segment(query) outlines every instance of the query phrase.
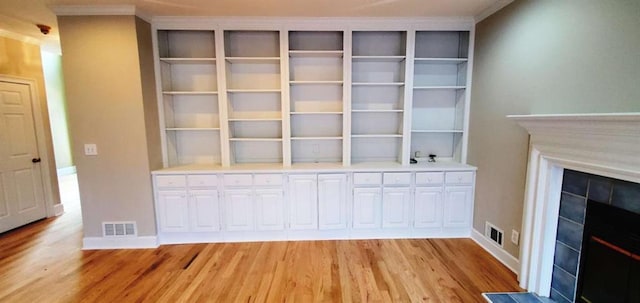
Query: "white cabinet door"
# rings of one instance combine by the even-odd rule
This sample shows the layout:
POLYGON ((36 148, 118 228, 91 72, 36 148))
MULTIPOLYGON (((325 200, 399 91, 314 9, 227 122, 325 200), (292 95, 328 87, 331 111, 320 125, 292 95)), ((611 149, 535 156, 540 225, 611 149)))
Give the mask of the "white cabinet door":
POLYGON ((444 214, 444 218, 443 227, 471 227, 472 190, 472 186, 447 186, 445 189, 444 214))
POLYGON ((220 228, 219 203, 218 190, 190 190, 189 211, 190 212, 189 219, 191 227, 191 231, 200 232, 205 232, 218 231, 220 228))
POLYGON ((162 232, 189 232, 189 215, 188 200, 186 191, 174 191, 162 190, 158 192, 159 227, 162 232))
POLYGON ((303 230, 318 229, 317 189, 317 179, 316 175, 293 175, 289 177, 290 230, 303 230))
POLYGON ((253 197, 252 190, 248 189, 234 189, 232 190, 225 190, 225 198, 224 202, 225 208, 225 222, 226 230, 231 231, 244 231, 253 230, 254 225, 253 223, 254 219, 253 210, 253 197))
POLYGON ((379 228, 381 223, 381 188, 354 188, 353 203, 353 228, 356 229, 379 228))
POLYGON ((284 208, 283 193, 282 189, 255 189, 256 211, 256 230, 284 230, 284 208))
POLYGON ((319 221, 319 229, 343 229, 347 228, 347 220, 346 213, 347 209, 346 202, 346 174, 322 174, 318 176, 318 199, 319 221))
POLYGON ((402 187, 400 188, 384 188, 383 193, 383 204, 382 227, 385 228, 404 228, 409 227, 410 201, 410 188, 406 187, 402 187))
POLYGON ((442 187, 416 187, 414 202, 415 207, 414 212, 414 226, 418 228, 437 228, 442 226, 442 195, 443 191, 442 187))

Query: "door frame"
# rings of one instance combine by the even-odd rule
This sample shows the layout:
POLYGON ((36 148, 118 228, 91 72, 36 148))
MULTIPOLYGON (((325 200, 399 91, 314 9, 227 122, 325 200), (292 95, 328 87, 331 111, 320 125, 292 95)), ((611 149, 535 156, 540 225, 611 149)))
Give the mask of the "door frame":
POLYGON ((51 175, 49 167, 50 161, 49 157, 50 153, 46 140, 46 131, 44 126, 40 99, 38 95, 37 84, 35 80, 11 75, 0 74, 0 82, 5 82, 26 85, 29 87, 29 91, 31 95, 31 103, 38 154, 41 160, 40 165, 40 177, 42 181, 45 207, 47 217, 51 217, 61 215, 64 211, 62 203, 54 204, 51 175))

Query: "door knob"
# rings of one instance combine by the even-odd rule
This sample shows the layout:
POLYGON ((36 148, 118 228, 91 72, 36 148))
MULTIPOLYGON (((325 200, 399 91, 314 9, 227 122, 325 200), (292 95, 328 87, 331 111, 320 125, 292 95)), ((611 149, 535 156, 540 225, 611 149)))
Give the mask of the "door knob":
POLYGON ((32 161, 32 163, 37 163, 41 162, 41 158, 33 158, 32 161))

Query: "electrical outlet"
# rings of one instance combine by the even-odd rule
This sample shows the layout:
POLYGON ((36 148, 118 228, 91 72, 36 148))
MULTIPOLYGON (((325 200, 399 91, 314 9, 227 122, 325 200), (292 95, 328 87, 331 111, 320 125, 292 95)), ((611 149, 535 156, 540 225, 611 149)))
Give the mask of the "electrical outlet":
POLYGON ((84 144, 84 151, 85 155, 90 156, 94 156, 98 155, 97 146, 96 144, 84 144))
POLYGON ((515 230, 512 230, 511 238, 511 242, 515 245, 518 245, 519 243, 519 232, 515 230))

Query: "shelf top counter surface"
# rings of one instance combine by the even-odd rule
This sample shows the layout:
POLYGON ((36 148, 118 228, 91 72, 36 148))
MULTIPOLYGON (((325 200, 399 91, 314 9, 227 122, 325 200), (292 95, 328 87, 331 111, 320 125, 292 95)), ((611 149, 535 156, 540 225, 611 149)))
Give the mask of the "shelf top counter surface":
POLYGON ((230 167, 223 167, 219 165, 203 164, 198 164, 179 166, 161 169, 152 171, 152 175, 177 174, 203 174, 226 173, 315 173, 338 172, 377 172, 382 171, 386 172, 395 171, 461 171, 478 170, 473 166, 455 162, 443 161, 432 163, 422 163, 406 165, 402 165, 398 163, 361 163, 344 166, 340 164, 320 163, 306 163, 294 164, 289 167, 285 167, 280 164, 241 164, 230 167))

